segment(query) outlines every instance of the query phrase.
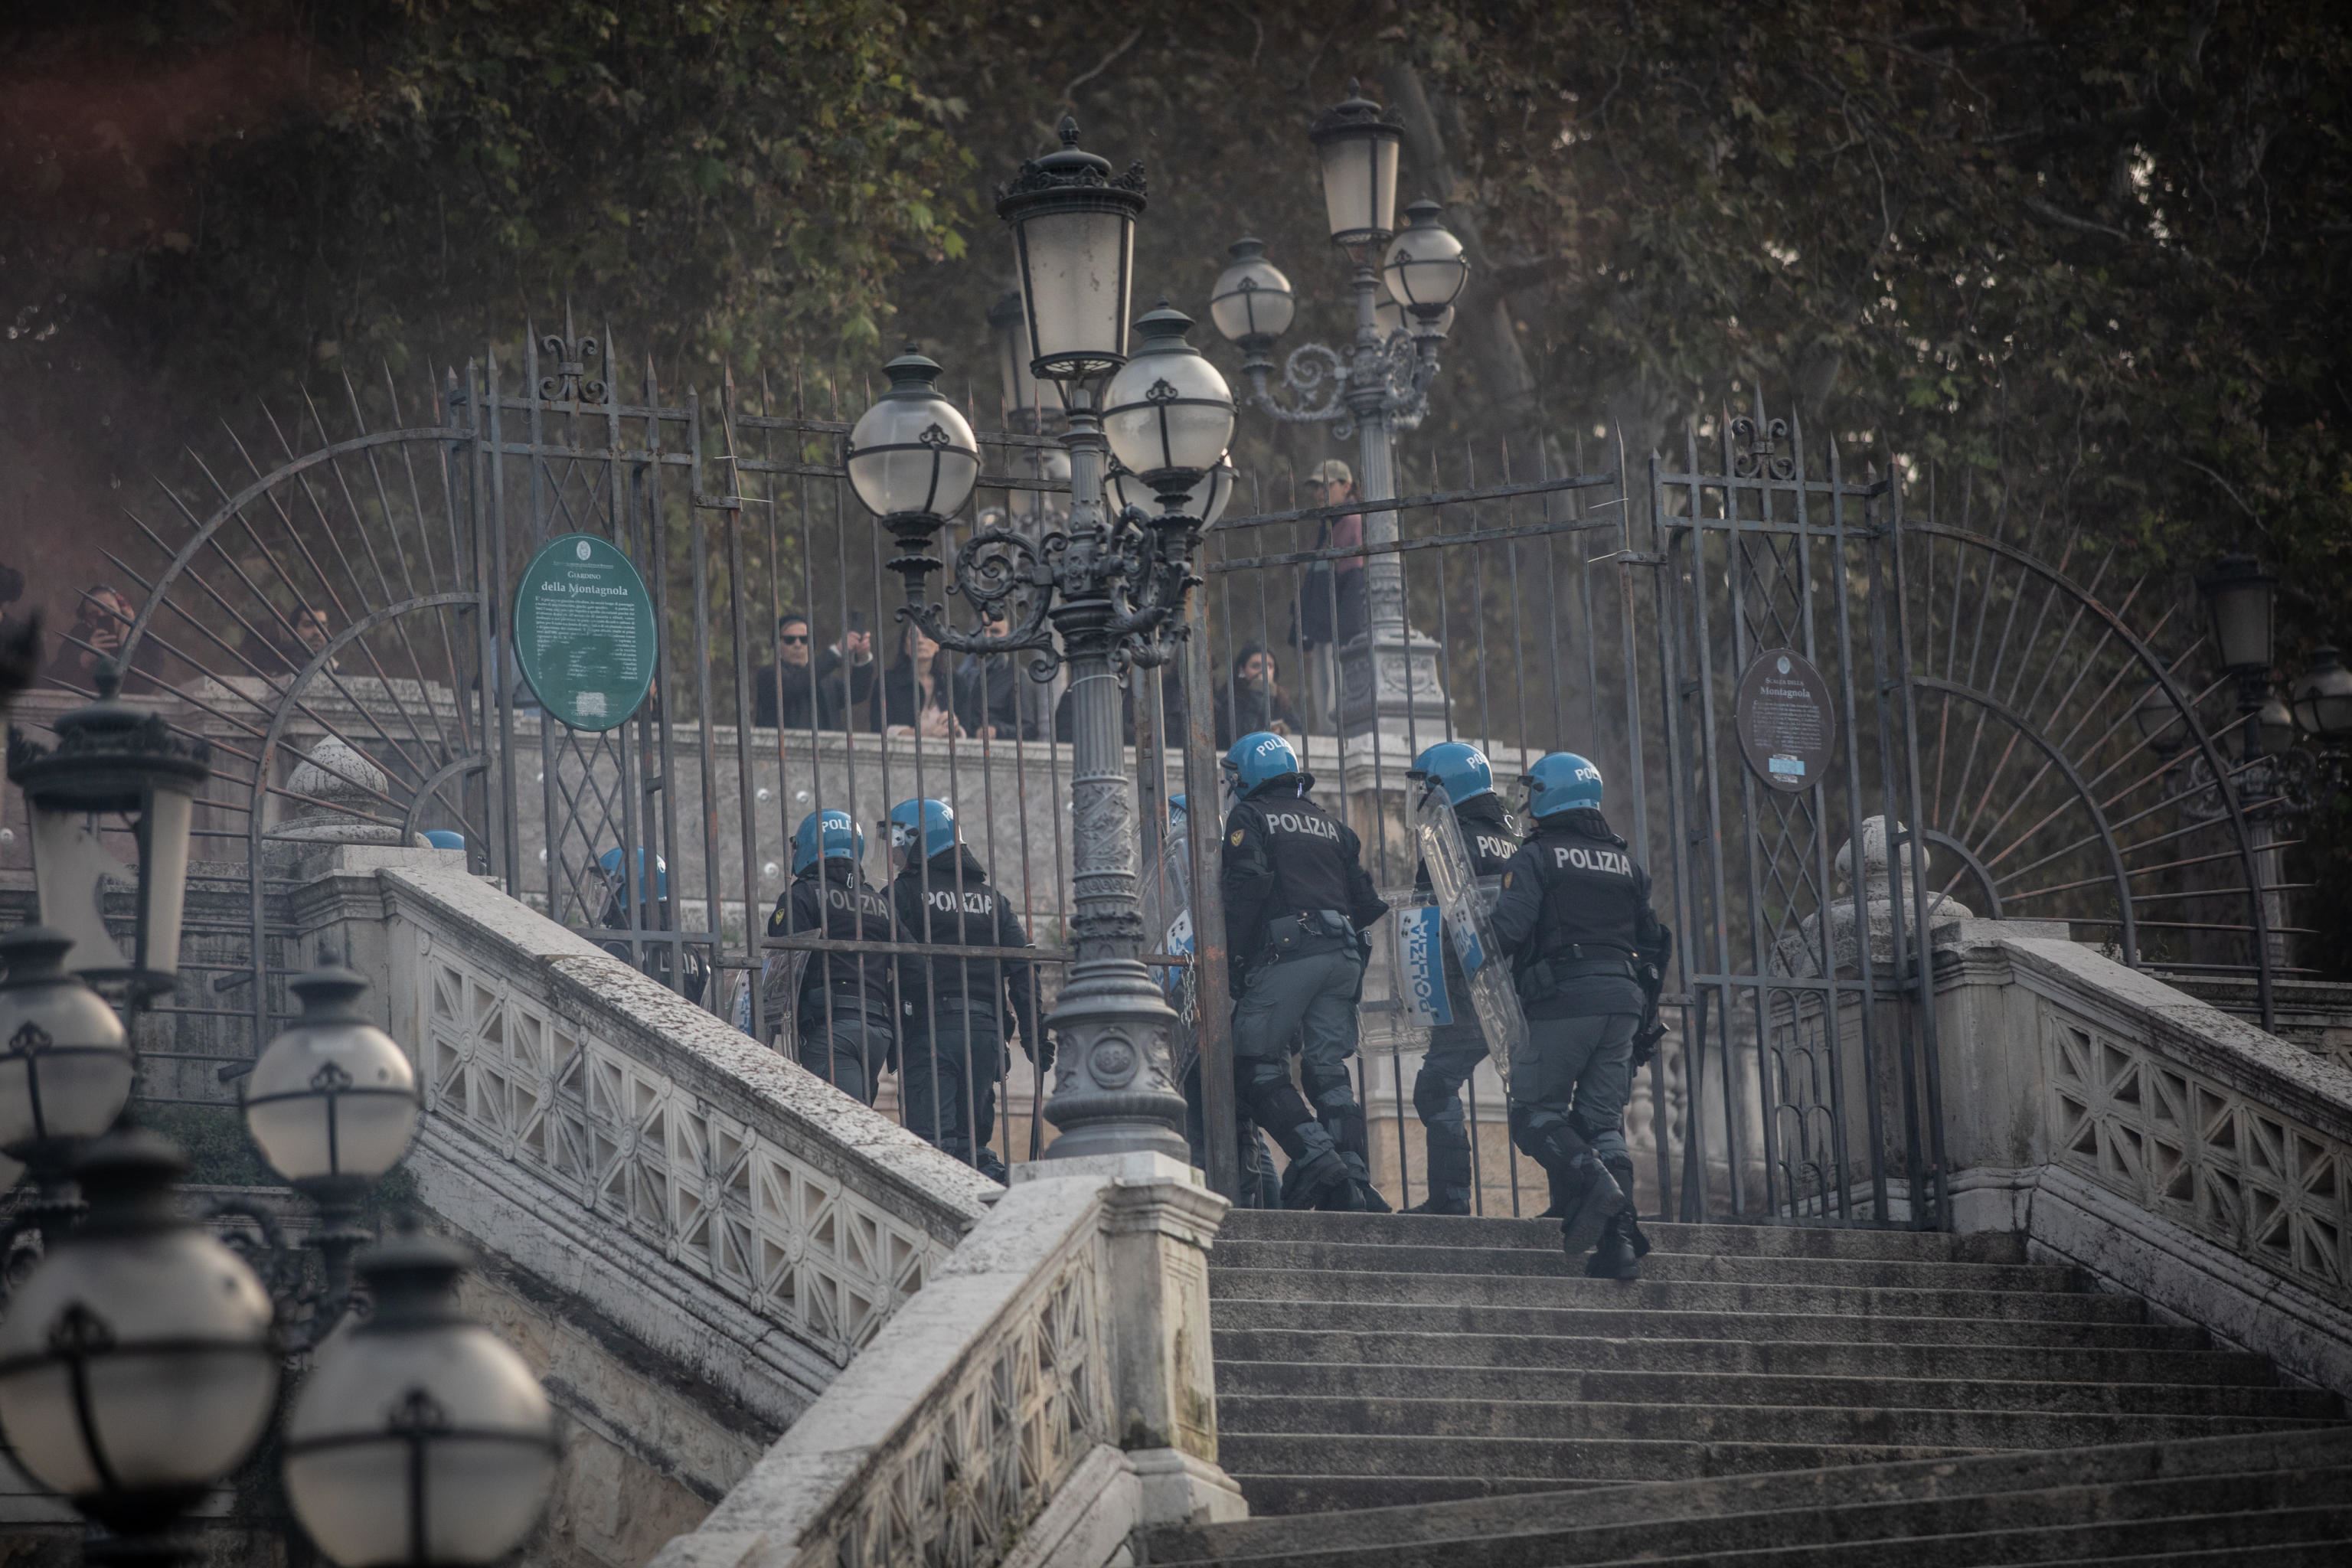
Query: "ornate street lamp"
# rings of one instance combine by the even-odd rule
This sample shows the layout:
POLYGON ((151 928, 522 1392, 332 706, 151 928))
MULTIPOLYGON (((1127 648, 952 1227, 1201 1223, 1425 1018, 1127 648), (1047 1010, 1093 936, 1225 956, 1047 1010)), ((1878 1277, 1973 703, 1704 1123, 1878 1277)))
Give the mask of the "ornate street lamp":
POLYGON ((2273 606, 2276 581, 2251 554, 2223 555, 2198 584, 2206 600, 2220 664, 2229 672, 2242 677, 2250 674, 2266 678, 2274 659, 2273 606))
MULTIPOLYGON (((309 1244, 320 1255, 323 1279, 301 1333, 307 1344, 316 1344, 331 1330, 350 1305, 350 1256, 372 1237, 359 1221, 361 1207, 386 1174, 404 1157, 422 1115, 415 1070, 397 1044, 356 1008, 368 983, 322 951, 318 966, 289 983, 303 1007, 300 1016, 266 1047, 244 1086, 244 1117, 248 1135, 271 1167, 320 1210, 309 1244)), ((248 1213, 270 1236, 272 1224, 248 1213)))
POLYGON ((75 1170, 89 1210, 14 1294, 0 1331, 0 1427, 18 1464, 91 1521, 132 1542, 121 1546, 125 1557, 153 1562, 163 1553, 149 1541, 243 1462, 268 1426, 278 1384, 278 1351, 271 1337, 271 1299, 237 1255, 179 1214, 172 1190, 185 1163, 171 1144, 149 1132, 112 1133, 95 1143, 75 1170))
POLYGON ((210 773, 206 742, 173 736, 160 714, 119 699, 121 671, 110 663, 99 668, 97 700, 57 719, 55 747, 44 747, 11 727, 6 773, 26 795, 41 922, 71 939, 64 967, 96 983, 121 984, 135 1001, 171 991, 176 975, 195 795, 210 773), (110 883, 136 883, 135 951, 128 961, 106 928, 104 903, 110 883), (100 835, 123 826, 135 837, 137 866, 124 868, 100 835))
POLYGON ((2133 710, 2133 719, 2149 747, 2159 759, 2168 760, 2178 755, 2187 742, 2186 728, 2179 707, 2160 681, 2153 681, 2133 710))
POLYGON ((1121 749, 1120 685, 1130 669, 1171 659, 1203 519, 1189 507, 1212 501, 1233 428, 1233 397, 1222 376, 1184 341, 1190 320, 1163 306, 1139 322, 1145 344, 1125 374, 1133 222, 1146 203, 1141 165, 1114 176, 1108 161, 1078 148, 1076 122, 1063 120, 1060 149, 1028 163, 999 194, 998 211, 1013 231, 1031 374, 1055 385, 1068 418, 1061 441, 1070 457, 1071 503, 1066 527, 1043 538, 1001 526, 976 528, 957 551, 949 591, 1010 623, 1004 636, 978 635, 948 625, 943 604, 929 600, 929 580, 946 564, 933 553, 945 510, 905 511, 902 491, 856 485, 860 499, 892 534, 908 601, 899 614, 949 648, 987 654, 1031 650, 1038 679, 1066 668, 1072 694, 1075 963, 1048 1024, 1060 1041, 1055 1089, 1044 1114, 1060 1130, 1051 1158, 1156 1152, 1184 1158, 1183 1102, 1171 1077, 1170 1041, 1175 1019, 1146 965, 1138 883, 1134 784, 1121 749), (1160 507, 1105 507, 1106 464, 1113 451, 1160 507))
POLYGON ((1288 281, 1255 240, 1239 241, 1212 292, 1211 311, 1220 331, 1242 349, 1253 404, 1285 423, 1328 422, 1339 438, 1357 437, 1356 501, 1362 503, 1368 554, 1364 639, 1341 655, 1341 723, 1353 733, 1385 726, 1411 734, 1444 726, 1444 703, 1435 645, 1407 626, 1402 562, 1391 547, 1399 535, 1396 512, 1375 504, 1395 499, 1394 433, 1417 426, 1425 416, 1441 347, 1469 268, 1460 243, 1443 225, 1438 204, 1417 201, 1408 211, 1409 227, 1395 233, 1395 195, 1401 129, 1351 86, 1348 100, 1319 115, 1308 135, 1320 155, 1329 235, 1349 258, 1356 327, 1344 349, 1307 342, 1292 349, 1281 365, 1287 400, 1270 386, 1276 339, 1291 324, 1296 307, 1288 281))
POLYGON ((844 447, 845 465, 854 491, 907 551, 925 548, 945 517, 960 510, 971 494, 979 474, 978 443, 968 421, 936 387, 941 367, 910 344, 885 367, 890 384, 880 399, 859 418, 844 447))
POLYGON ((83 1211, 72 1190, 70 1172, 89 1143, 114 1125, 129 1098, 136 1070, 126 1031, 116 1013, 88 984, 61 967, 71 941, 52 928, 34 925, 0 936, 0 963, 8 977, 0 987, 0 1152, 24 1164, 37 1184, 36 1194, 13 1215, 13 1230, 37 1229, 46 1250, 83 1211))
MULTIPOLYGON (((1198 477, 1177 510, 1185 516, 1197 520, 1204 531, 1214 526, 1225 510, 1237 482, 1237 474, 1228 456, 1198 477)), ((1106 478, 1107 492, 1114 510, 1123 512, 1131 508, 1148 514, 1160 503, 1158 495, 1138 476, 1115 460, 1108 467, 1106 478)))
POLYGON ((2352 670, 2347 670, 2336 647, 2324 645, 2313 650, 2313 665, 2294 687, 2291 705, 2296 726, 2307 736, 2328 744, 2352 740, 2352 670))
POLYGON ((1385 117, 1381 105, 1361 96, 1355 82, 1350 82, 1349 98, 1318 116, 1308 133, 1320 156, 1322 183, 1332 242, 1344 247, 1378 245, 1393 232, 1401 127, 1385 117))
POLYGON ((468 1263, 464 1252, 443 1241, 414 1234, 396 1237, 360 1256, 357 1268, 376 1306, 372 1316, 324 1349, 296 1401, 286 1428, 285 1487, 294 1512, 320 1552, 340 1568, 477 1568, 500 1561, 520 1542, 538 1519, 551 1486, 558 1453, 547 1397, 521 1358, 459 1309, 457 1289, 468 1263))

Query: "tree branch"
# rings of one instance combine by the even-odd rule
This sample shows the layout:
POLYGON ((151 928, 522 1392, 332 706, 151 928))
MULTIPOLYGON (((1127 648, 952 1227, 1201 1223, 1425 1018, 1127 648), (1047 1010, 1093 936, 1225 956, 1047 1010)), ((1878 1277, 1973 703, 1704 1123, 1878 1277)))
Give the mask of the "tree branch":
POLYGON ((2066 213, 2035 197, 2026 197, 2022 204, 2028 212, 2049 222, 2075 232, 2109 237, 2127 244, 2132 242, 2132 237, 2120 229, 2066 213))

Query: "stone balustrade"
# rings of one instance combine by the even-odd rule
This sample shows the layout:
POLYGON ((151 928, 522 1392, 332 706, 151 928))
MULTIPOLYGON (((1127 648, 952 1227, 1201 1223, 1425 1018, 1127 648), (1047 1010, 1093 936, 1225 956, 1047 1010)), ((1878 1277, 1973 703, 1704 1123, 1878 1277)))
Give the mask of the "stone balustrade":
POLYGON ((900 1312, 694 1532, 673 1541, 653 1568, 883 1568, 913 1562, 958 1568, 1113 1562, 1137 1526, 1240 1517, 1239 1492, 1215 1464, 1214 1394, 1208 1347, 1206 1248, 1226 1205, 1165 1158, 1134 1155, 1023 1168, 1012 1188, 900 1312))

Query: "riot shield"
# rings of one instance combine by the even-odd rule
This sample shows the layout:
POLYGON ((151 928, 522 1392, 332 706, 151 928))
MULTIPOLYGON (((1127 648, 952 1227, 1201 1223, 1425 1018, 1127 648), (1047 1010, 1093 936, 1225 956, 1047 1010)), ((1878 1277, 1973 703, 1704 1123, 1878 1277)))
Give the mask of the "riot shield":
MULTIPOLYGON (((1158 944, 1157 951, 1172 955, 1192 956, 1194 945, 1190 903, 1190 855, 1186 824, 1180 821, 1169 834, 1160 865, 1145 877, 1142 900, 1147 941, 1158 944)), ((1171 1044, 1171 1064, 1176 1082, 1181 1084, 1197 1057, 1199 1046, 1197 986, 1192 966, 1156 966, 1154 973, 1178 1018, 1171 1044)))
POLYGON ((1425 787, 1415 807, 1416 836, 1447 936, 1452 940, 1467 983, 1469 1009, 1478 1019, 1497 1072, 1507 1089, 1511 1053, 1527 1037, 1527 1023, 1513 984, 1493 938, 1488 917, 1499 890, 1498 879, 1477 879, 1451 801, 1440 785, 1425 787))

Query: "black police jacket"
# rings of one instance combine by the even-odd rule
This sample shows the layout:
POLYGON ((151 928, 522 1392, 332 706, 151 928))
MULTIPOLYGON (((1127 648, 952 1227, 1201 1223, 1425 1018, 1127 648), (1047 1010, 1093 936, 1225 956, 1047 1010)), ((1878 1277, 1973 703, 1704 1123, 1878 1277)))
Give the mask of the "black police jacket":
MULTIPOLYGON (((689 1003, 700 1004, 708 985, 709 964, 699 948, 690 943, 678 946, 650 935, 640 939, 640 957, 633 958, 628 941, 610 941, 597 943, 604 951, 626 963, 635 963, 649 978, 683 994, 689 1003), (677 954, 683 953, 682 971, 676 964, 677 954)), ((598 921, 604 928, 625 931, 630 925, 623 894, 617 891, 608 893, 598 921)), ((673 929, 667 900, 647 905, 642 930, 666 931, 673 929)))
POLYGON ((1377 921, 1388 910, 1360 862, 1360 837, 1306 794, 1312 778, 1302 774, 1269 782, 1235 805, 1226 819, 1220 880, 1234 976, 1268 956, 1269 924, 1279 917, 1337 910, 1359 933, 1377 921))
MULTIPOLYGON (((1476 878, 1500 877, 1520 848, 1520 824, 1492 794, 1474 797, 1455 807, 1455 816, 1476 878)), ((1466 983, 1455 946, 1450 942, 1444 944, 1444 972, 1449 994, 1459 1001, 1466 995, 1466 983)), ((1416 866, 1415 890, 1426 902, 1433 894, 1426 861, 1422 859, 1416 866)))
MULTIPOLYGON (((797 877, 780 899, 767 926, 771 936, 815 931, 837 940, 888 942, 898 936, 888 899, 866 880, 850 860, 828 858, 797 877)), ((803 971, 797 1003, 804 1026, 811 1017, 822 1020, 825 1007, 856 1009, 887 1019, 895 1016, 892 956, 886 952, 824 952, 814 954, 803 971)))
POLYGON ((1521 998, 1530 1017, 1580 1016, 1599 1014, 1643 1014, 1647 1000, 1636 976, 1638 963, 1664 962, 1671 937, 1650 909, 1650 877, 1597 810, 1573 810, 1538 821, 1535 834, 1508 864, 1492 925, 1496 941, 1512 963, 1521 998))
MULTIPOLYGON (((907 942, 957 946, 1019 948, 1030 945, 1025 931, 1005 898, 991 885, 985 869, 966 846, 958 846, 902 871, 892 882, 889 896, 907 942)), ((902 993, 917 1026, 928 1030, 934 1008, 957 1006, 993 1012, 1002 1035, 1006 1016, 1017 1020, 1023 1044, 1034 1056, 1040 1035, 1039 1005, 1034 967, 1026 960, 990 960, 943 956, 901 961, 902 993)))

